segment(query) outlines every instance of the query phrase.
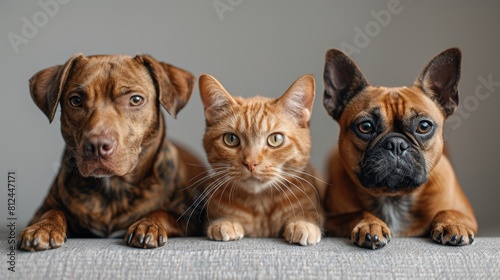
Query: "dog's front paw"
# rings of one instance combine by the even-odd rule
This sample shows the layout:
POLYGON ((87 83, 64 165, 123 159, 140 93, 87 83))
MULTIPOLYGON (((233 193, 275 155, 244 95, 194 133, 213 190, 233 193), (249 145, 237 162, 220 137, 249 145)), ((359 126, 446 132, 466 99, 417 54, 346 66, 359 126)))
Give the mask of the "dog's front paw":
POLYGON ((322 233, 320 229, 317 225, 310 222, 302 221, 298 221, 296 222, 291 222, 286 225, 285 230, 283 234, 284 238, 291 244, 309 245, 314 245, 320 242, 322 233))
POLYGON ((149 249, 160 247, 165 245, 167 241, 167 233, 161 223, 155 219, 149 218, 143 218, 133 224, 129 227, 125 236, 125 240, 128 245, 133 247, 149 249))
POLYGON ((241 224, 236 222, 232 222, 225 220, 220 220, 213 223, 208 227, 207 232, 207 237, 212 240, 221 241, 230 241, 239 240, 243 238, 244 234, 244 230, 241 224))
POLYGON ((60 247, 66 242, 67 238, 63 226, 52 221, 43 220, 28 227, 22 231, 19 237, 18 242, 18 248, 23 250, 30 251, 40 251, 44 250, 53 249, 60 247))
POLYGON ((362 221, 354 228, 351 234, 351 241, 355 244, 361 247, 372 249, 378 249, 383 247, 389 243, 391 238, 391 232, 387 225, 381 221, 362 221))
POLYGON ((474 240, 474 232, 470 229, 464 225, 457 223, 436 223, 431 231, 431 238, 438 243, 445 245, 459 246, 472 244, 474 240))

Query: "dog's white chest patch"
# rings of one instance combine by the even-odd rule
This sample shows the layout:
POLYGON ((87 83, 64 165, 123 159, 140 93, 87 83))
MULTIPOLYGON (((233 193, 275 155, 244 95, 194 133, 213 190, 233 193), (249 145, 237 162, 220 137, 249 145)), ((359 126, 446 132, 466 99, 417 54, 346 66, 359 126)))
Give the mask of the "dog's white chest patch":
POLYGON ((411 196, 404 196, 402 197, 381 197, 373 200, 371 209, 373 214, 375 215, 387 224, 387 226, 391 229, 393 236, 397 236, 404 230, 408 227, 411 221, 411 210, 412 200, 411 196))

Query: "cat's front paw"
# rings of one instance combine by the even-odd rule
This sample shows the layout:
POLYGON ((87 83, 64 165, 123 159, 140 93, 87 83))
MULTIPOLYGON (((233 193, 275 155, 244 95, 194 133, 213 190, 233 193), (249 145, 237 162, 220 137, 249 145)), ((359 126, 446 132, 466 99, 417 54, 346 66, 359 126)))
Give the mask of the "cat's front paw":
POLYGON ((445 245, 459 246, 472 244, 474 240, 474 232, 470 229, 464 225, 457 223, 436 223, 431 231, 431 238, 438 243, 445 245))
POLYGON ((367 220, 359 223, 353 230, 351 234, 351 241, 355 244, 361 247, 372 249, 378 249, 383 247, 389 243, 391 238, 391 232, 387 225, 381 221, 375 220, 367 220))
POLYGON ((243 238, 244 234, 244 230, 241 224, 236 222, 232 222, 225 220, 220 220, 211 224, 208 228, 207 233, 207 237, 212 240, 221 241, 230 241, 239 240, 243 238))
POLYGON ((314 245, 320 242, 322 233, 318 225, 310 222, 302 221, 298 221, 294 222, 291 222, 287 224, 284 231, 283 236, 288 242, 292 244, 309 245, 314 245))

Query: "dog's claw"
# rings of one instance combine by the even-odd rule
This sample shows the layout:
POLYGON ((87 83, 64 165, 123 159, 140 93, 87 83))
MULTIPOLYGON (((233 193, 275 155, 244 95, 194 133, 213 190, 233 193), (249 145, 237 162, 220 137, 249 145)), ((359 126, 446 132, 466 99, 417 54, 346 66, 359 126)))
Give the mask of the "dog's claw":
POLYGON ((159 246, 163 246, 165 244, 163 240, 163 236, 161 235, 159 235, 158 240, 159 246))
POLYGON ((149 233, 145 238, 143 244, 146 246, 148 244, 152 237, 149 233))
POLYGON ((465 237, 463 234, 460 239, 459 244, 465 244, 465 237))
POLYGON ((371 241, 371 239, 372 239, 370 234, 368 233, 367 232, 365 238, 367 241, 371 241))
POLYGON ((144 239, 144 235, 140 234, 139 233, 138 238, 139 243, 143 244, 144 239))
POLYGON ((443 239, 443 233, 439 233, 437 237, 437 242, 441 243, 443 239))
POLYGON ((451 239, 450 241, 452 242, 456 242, 458 238, 458 235, 456 234, 454 234, 451 239))
POLYGON ((33 246, 36 247, 37 247, 37 246, 39 242, 39 238, 38 237, 34 239, 32 243, 33 246))
POLYGON ((130 233, 128 236, 127 240, 127 244, 130 245, 131 245, 131 242, 133 237, 133 233, 130 233))

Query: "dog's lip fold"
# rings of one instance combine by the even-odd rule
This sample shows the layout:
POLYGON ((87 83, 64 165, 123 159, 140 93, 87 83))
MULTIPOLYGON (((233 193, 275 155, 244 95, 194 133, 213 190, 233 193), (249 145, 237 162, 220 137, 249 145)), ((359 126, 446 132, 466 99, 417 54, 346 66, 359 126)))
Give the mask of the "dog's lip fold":
POLYGON ((372 170, 362 170, 357 175, 360 184, 365 188, 369 190, 375 190, 389 193, 393 193, 403 191, 407 192, 415 190, 424 184, 428 179, 425 170, 421 170, 420 172, 411 172, 411 169, 394 166, 387 170, 383 170, 375 175, 372 170))
POLYGON ((80 171, 81 175, 85 177, 94 177, 98 178, 105 177, 110 177, 116 175, 113 171, 107 168, 100 166, 98 166, 93 168, 89 168, 84 172, 80 171))
POLYGON ((420 179, 416 180, 415 178, 407 179, 409 178, 403 178, 400 176, 395 177, 389 175, 375 182, 365 183, 366 180, 362 180, 361 176, 359 176, 360 182, 365 189, 372 190, 382 191, 384 193, 388 193, 409 192, 414 191, 424 184, 428 179, 420 179))
POLYGON ((115 175, 113 172, 105 168, 97 168, 92 171, 90 176, 93 177, 101 178, 106 177, 111 177, 115 175))
POLYGON ((99 178, 104 177, 121 176, 125 176, 120 171, 113 167, 113 163, 109 161, 105 161, 98 159, 83 158, 78 165, 79 172, 82 176, 87 177, 94 177, 99 178))

